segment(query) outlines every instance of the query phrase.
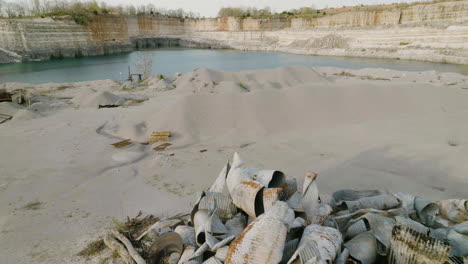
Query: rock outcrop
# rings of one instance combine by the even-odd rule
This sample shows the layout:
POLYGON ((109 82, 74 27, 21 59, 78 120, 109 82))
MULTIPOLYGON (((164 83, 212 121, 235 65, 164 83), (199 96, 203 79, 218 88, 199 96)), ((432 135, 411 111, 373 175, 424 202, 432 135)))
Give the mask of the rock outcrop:
POLYGON ((229 48, 243 50, 276 51, 305 54, 385 58, 418 60, 462 64, 468 64, 468 1, 457 1, 415 5, 402 9, 398 8, 369 11, 351 11, 315 18, 295 18, 243 19, 230 17, 194 20, 152 15, 142 15, 127 17, 115 15, 101 16, 88 25, 78 25, 69 18, 19 19, 10 19, 0 20, 0 63, 68 57, 76 57, 108 54, 129 51, 140 48, 163 47, 229 48))

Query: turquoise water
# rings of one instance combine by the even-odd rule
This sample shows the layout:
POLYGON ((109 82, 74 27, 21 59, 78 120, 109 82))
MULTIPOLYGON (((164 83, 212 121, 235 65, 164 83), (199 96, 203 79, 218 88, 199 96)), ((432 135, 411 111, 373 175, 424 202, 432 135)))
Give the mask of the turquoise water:
POLYGON ((184 73, 189 72, 197 68, 208 68, 221 71, 233 71, 274 68, 285 66, 327 66, 353 69, 370 68, 384 68, 408 71, 421 71, 434 70, 444 72, 456 72, 468 75, 468 66, 400 60, 354 58, 319 56, 296 55, 272 52, 246 52, 226 50, 192 49, 157 49, 153 50, 136 51, 129 53, 104 56, 76 58, 38 62, 28 62, 24 63, 0 65, 0 83, 13 82, 45 83, 50 82, 70 82, 106 79, 121 80, 127 77, 128 65, 132 67, 132 72, 136 72, 135 64, 143 56, 149 56, 153 64, 152 68, 154 73, 160 73, 166 75, 172 75, 177 72, 184 73))

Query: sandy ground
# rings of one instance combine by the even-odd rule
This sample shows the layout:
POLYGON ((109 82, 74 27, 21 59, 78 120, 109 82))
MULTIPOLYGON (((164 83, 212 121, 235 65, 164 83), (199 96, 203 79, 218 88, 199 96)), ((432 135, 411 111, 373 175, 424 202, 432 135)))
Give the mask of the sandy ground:
POLYGON ((332 68, 290 68, 232 73, 222 73, 204 69, 172 77, 154 77, 132 88, 109 81, 38 85, 14 83, 0 85, 8 90, 23 89, 33 94, 32 99, 37 102, 26 108, 6 103, 0 103, 0 112, 14 115, 13 120, 0 124, 0 255, 3 263, 67 263, 100 262, 75 256, 85 245, 108 231, 115 219, 121 220, 141 211, 158 215, 168 215, 189 210, 195 193, 209 186, 228 159, 237 151, 252 166, 280 170, 300 180, 308 169, 319 172, 319 190, 325 197, 335 190, 346 188, 364 189, 373 188, 396 192, 407 192, 433 199, 467 197, 468 171, 468 77, 453 73, 423 72, 403 72, 381 69, 347 70, 332 68), (152 131, 169 130, 173 132, 172 146, 158 153, 151 148, 158 144, 144 146, 137 142, 146 142, 152 131), (129 138, 136 142, 123 149, 115 149, 109 144, 129 138), (97 108, 106 104, 123 105, 116 108, 97 108), (132 100, 148 100, 138 104, 132 100))

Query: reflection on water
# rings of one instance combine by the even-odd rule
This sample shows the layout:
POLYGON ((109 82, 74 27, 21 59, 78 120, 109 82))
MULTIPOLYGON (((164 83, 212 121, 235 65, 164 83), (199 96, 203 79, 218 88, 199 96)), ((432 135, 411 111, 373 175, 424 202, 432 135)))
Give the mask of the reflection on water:
POLYGON ((129 65, 135 73, 135 66, 140 56, 150 56, 153 64, 153 72, 168 75, 172 75, 178 72, 182 73, 189 72, 197 68, 208 68, 221 71, 234 71, 275 68, 283 66, 325 66, 355 69, 366 68, 384 68, 407 71, 428 71, 432 70, 446 72, 456 72, 468 75, 468 66, 425 62, 399 60, 356 58, 298 55, 270 52, 246 52, 226 50, 186 49, 156 49, 106 56, 75 58, 59 60, 53 60, 41 62, 30 62, 14 64, 0 65, 0 83, 9 82, 25 82, 36 83, 59 82, 71 82, 104 79, 123 80, 127 75, 129 65))

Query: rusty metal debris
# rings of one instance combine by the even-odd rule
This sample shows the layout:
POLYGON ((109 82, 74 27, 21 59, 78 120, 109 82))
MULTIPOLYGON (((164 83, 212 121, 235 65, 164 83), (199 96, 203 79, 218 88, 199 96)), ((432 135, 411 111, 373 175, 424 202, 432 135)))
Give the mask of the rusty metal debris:
POLYGON ((456 199, 440 201, 431 201, 410 194, 390 193, 378 190, 340 190, 332 194, 330 204, 320 198, 316 173, 307 172, 302 189, 298 190, 297 181, 276 170, 266 170, 247 167, 236 152, 231 163, 227 162, 210 187, 198 194, 191 213, 146 223, 143 230, 130 233, 123 232, 135 247, 129 255, 124 252, 122 256, 143 257, 147 263, 211 264, 269 264, 360 263, 367 264, 384 262, 393 264, 420 263, 463 263, 468 253, 467 199, 456 199))
POLYGON ((110 144, 116 148, 122 148, 132 144, 131 139, 127 139, 116 143, 110 144))
POLYGON ((389 258, 389 264, 395 264, 426 263, 443 264, 449 259, 450 244, 440 240, 435 239, 413 230, 405 226, 399 225, 395 225, 392 232, 391 245, 391 250, 389 258))
POLYGON ((159 145, 154 148, 153 149, 153 150, 158 151, 162 151, 166 149, 168 147, 172 145, 171 143, 164 143, 160 145, 159 145))

